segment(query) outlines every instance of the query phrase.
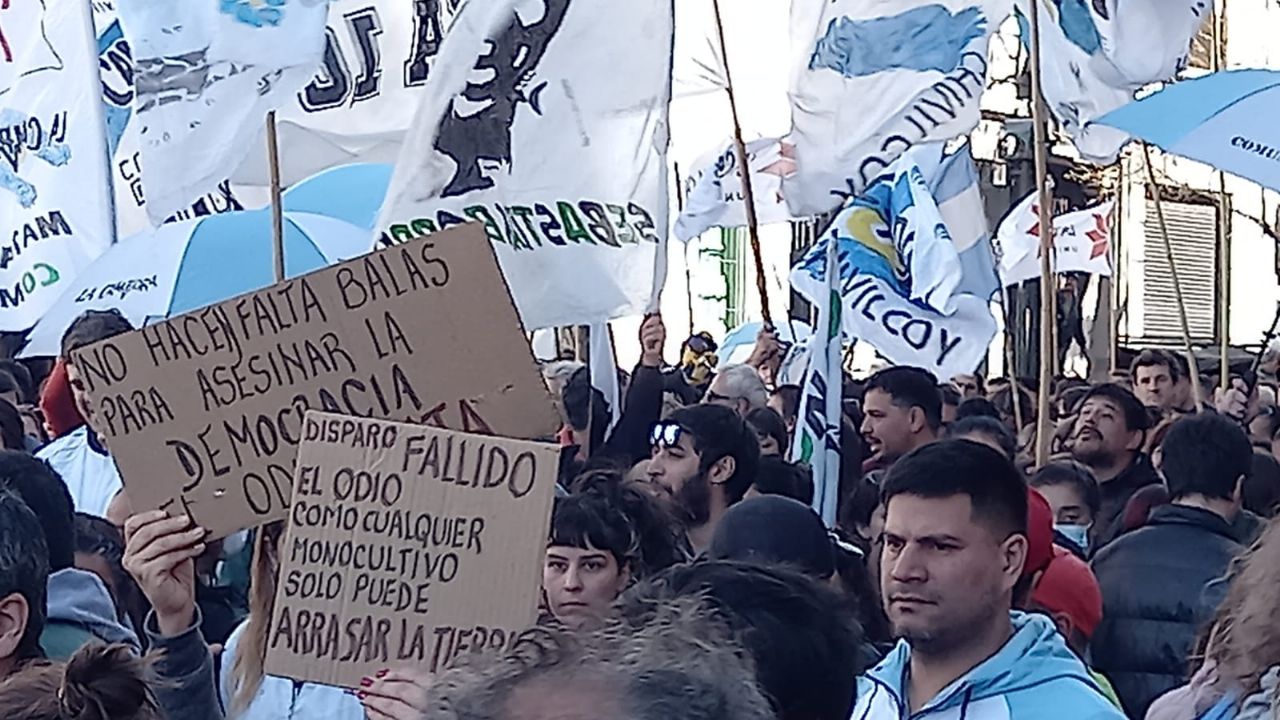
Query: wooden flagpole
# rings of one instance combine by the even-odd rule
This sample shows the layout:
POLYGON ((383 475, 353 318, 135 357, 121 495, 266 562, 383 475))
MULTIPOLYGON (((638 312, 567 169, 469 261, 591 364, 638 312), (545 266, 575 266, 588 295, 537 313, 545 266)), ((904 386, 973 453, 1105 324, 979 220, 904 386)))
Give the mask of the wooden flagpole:
MULTIPOLYGON (((686 300, 688 315, 688 333, 691 338, 694 332, 692 277, 690 254, 690 245, 695 241, 691 239, 689 243, 684 244, 684 255, 686 286, 686 300)), ((676 200, 678 212, 682 213, 684 209, 684 192, 683 179, 680 173, 679 163, 673 163, 673 167, 677 189, 676 200)))
MULTIPOLYGON (((1218 223, 1219 242, 1218 267, 1219 317, 1220 349, 1219 385, 1224 393, 1230 388, 1229 356, 1230 338, 1230 218, 1225 179, 1225 173, 1219 169, 1217 173, 1220 194, 1219 198, 1218 223)), ((1222 40, 1222 22, 1225 17, 1227 0, 1220 0, 1219 7, 1215 9, 1211 19, 1213 48, 1212 68, 1218 72, 1225 69, 1225 55, 1222 40)))
POLYGON ((283 231, 282 189, 276 118, 276 111, 270 111, 267 116, 267 138, 270 175, 271 208, 274 268, 275 282, 282 282, 285 278, 285 265, 283 231))
POLYGON ((733 128, 733 136, 739 173, 741 177, 748 233, 756 269, 756 282, 761 304, 762 318, 766 327, 774 328, 768 300, 767 282, 764 270, 754 196, 750 174, 749 161, 743 137, 729 61, 726 41, 719 0, 713 0, 713 6, 719 47, 724 65, 726 89, 730 106, 733 128))
POLYGON ((1046 110, 1042 94, 1041 51, 1039 0, 1031 0, 1031 44, 1032 112, 1036 179, 1039 202, 1041 277, 1040 368, 1039 376, 1036 457, 1037 466, 1048 463, 1052 429, 1050 423, 1050 394, 1056 357, 1056 350, 1053 341, 1056 322, 1053 259, 1054 234, 1052 220, 1052 192, 1049 184, 1047 163, 1048 137, 1046 110))
MULTIPOLYGON (((1190 370, 1190 379, 1197 413, 1203 409, 1203 405, 1198 366, 1193 350, 1185 302, 1180 283, 1166 221, 1160 189, 1155 173, 1149 144, 1143 142, 1143 149, 1147 172, 1157 216, 1158 223, 1170 272, 1170 276, 1174 286, 1185 350, 1190 370)), ((1227 374, 1225 367, 1222 374, 1227 374)))

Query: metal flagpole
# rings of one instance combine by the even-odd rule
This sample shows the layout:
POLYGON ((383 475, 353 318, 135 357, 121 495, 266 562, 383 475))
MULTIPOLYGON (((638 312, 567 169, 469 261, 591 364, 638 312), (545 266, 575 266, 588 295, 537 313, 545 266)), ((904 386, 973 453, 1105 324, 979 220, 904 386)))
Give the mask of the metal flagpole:
POLYGON ((713 6, 719 47, 724 65, 726 88, 729 101, 732 120, 737 163, 742 182, 743 194, 749 239, 756 268, 756 281, 762 309, 762 318, 766 326, 772 328, 773 324, 769 306, 766 276, 764 271, 756 210, 747 154, 743 138, 729 62, 719 0, 713 0, 713 6))
POLYGON ((282 282, 285 278, 285 264, 283 234, 282 190, 276 118, 275 110, 267 114, 267 138, 270 174, 271 210, 272 221, 274 272, 276 282, 282 282))
POLYGON ((1052 220, 1052 192, 1049 184, 1047 162, 1048 140, 1047 122, 1042 92, 1039 0, 1031 0, 1031 56, 1032 106, 1035 169, 1039 204, 1041 279, 1040 368, 1039 374, 1036 461, 1039 466, 1048 462, 1051 438, 1050 413, 1050 395, 1056 352, 1053 342, 1056 321, 1053 260, 1054 234, 1052 220))
MULTIPOLYGON (((1185 302, 1180 284, 1167 226, 1160 189, 1155 173, 1149 145, 1144 142, 1143 147, 1148 179, 1150 184, 1159 227, 1170 272, 1170 276, 1174 286, 1185 350, 1190 370, 1190 377, 1195 403, 1196 411, 1200 412, 1203 408, 1198 366, 1193 350, 1185 302)), ((1223 367, 1223 374, 1227 374, 1227 369, 1223 367)))

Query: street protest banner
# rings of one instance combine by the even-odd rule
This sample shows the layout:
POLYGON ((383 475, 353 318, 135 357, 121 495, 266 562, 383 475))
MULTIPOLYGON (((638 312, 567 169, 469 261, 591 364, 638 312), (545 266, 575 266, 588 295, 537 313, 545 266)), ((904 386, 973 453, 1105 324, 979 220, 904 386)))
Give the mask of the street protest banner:
POLYGON ((546 0, 540 13, 529 13, 525 3, 497 0, 464 5, 445 37, 377 222, 378 245, 385 246, 469 220, 481 222, 498 255, 527 329, 596 322, 654 311, 664 280, 668 205, 665 155, 673 25, 671 0, 635 0, 623 3, 586 3, 546 0))
POLYGON ((34 324, 77 274, 113 242, 107 180, 108 174, 102 128, 103 119, 96 59, 91 41, 93 30, 89 4, 78 0, 38 0, 2 4, 0 15, 0 211, 2 238, 0 242, 0 331, 22 331, 34 324))
POLYGON ((186 512, 217 536, 283 518, 287 513, 294 460, 305 411, 312 409, 413 422, 510 437, 539 438, 555 434, 559 422, 482 229, 467 225, 327 268, 84 348, 72 356, 95 406, 94 424, 104 435, 136 509, 163 507, 186 512))
MULTIPOLYGON (((1082 272, 1107 277, 1111 276, 1110 253, 1115 201, 1108 201, 1092 207, 1053 218, 1054 232, 1054 272, 1082 272)), ((1036 193, 1032 193, 1010 212, 1002 222, 996 235, 996 241, 1000 251, 1000 275, 1005 285, 1012 285, 1041 276, 1040 256, 1041 234, 1036 193)))
POLYGON ((134 124, 138 124, 147 215, 155 226, 219 187, 249 154, 266 154, 265 144, 257 145, 268 112, 286 102, 312 78, 320 64, 326 43, 327 0, 274 0, 265 4, 251 0, 221 0, 217 2, 174 2, 170 0, 114 0, 124 35, 131 47, 135 65, 134 124))
POLYGON ((352 688, 381 669, 405 665, 436 673, 459 655, 508 649, 517 635, 536 621, 541 566, 558 468, 558 446, 474 435, 405 424, 311 412, 306 417, 294 480, 294 493, 288 528, 280 546, 281 564, 275 607, 267 641, 265 671, 271 675, 352 688))
MULTIPOLYGON (((123 33, 116 10, 116 0, 92 0, 93 20, 97 32, 99 69, 100 73, 115 214, 116 237, 122 239, 151 229, 152 225, 147 216, 142 174, 140 125, 134 121, 133 102, 135 96, 134 67, 131 48, 123 33)), ((178 221, 218 213, 244 209, 227 182, 222 182, 216 190, 199 198, 166 221, 178 221)))
POLYGON ((973 130, 980 118, 979 102, 985 88, 989 38, 1009 14, 1010 0, 833 0, 829 2, 796 2, 792 4, 792 49, 795 61, 792 98, 797 171, 783 183, 787 204, 799 216, 824 214, 863 192, 901 154, 918 143, 948 140, 973 130))
POLYGON ((810 342, 808 366, 805 371, 791 456, 792 461, 805 463, 812 469, 814 490, 813 507, 829 528, 835 528, 838 509, 841 453, 840 441, 842 402, 841 362, 843 347, 843 333, 841 317, 843 304, 839 288, 839 266, 834 244, 827 243, 822 280, 824 301, 818 305, 816 331, 810 342))

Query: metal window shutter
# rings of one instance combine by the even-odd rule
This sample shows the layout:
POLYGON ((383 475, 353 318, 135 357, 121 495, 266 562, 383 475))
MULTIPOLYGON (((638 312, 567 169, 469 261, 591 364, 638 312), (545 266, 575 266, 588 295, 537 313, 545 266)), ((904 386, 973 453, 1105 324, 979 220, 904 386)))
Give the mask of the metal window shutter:
MULTIPOLYGON (((1216 294, 1218 228, 1216 206, 1165 201, 1163 207, 1178 274, 1187 308, 1188 322, 1193 343, 1210 344, 1216 341, 1216 294)), ((1144 313, 1143 334, 1135 340, 1158 343, 1181 342, 1182 334, 1174 285, 1160 231, 1160 226, 1154 203, 1149 201, 1147 207, 1144 238, 1143 307, 1144 313)))

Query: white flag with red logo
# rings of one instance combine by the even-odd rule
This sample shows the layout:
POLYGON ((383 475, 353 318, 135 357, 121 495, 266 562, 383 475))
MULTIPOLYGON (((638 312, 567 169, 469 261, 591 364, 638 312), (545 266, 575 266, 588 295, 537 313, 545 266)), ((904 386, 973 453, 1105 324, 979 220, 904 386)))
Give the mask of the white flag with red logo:
MULTIPOLYGON (((1055 272, 1082 272, 1109 277, 1112 273, 1110 264, 1114 201, 1108 201, 1097 206, 1054 218, 1054 260, 1053 267, 1055 272)), ((1041 276, 1040 253, 1041 232, 1039 218, 1039 208, 1034 192, 1013 210, 1002 223, 997 234, 997 245, 1000 255, 999 267, 1002 280, 1006 286, 1041 276)))

